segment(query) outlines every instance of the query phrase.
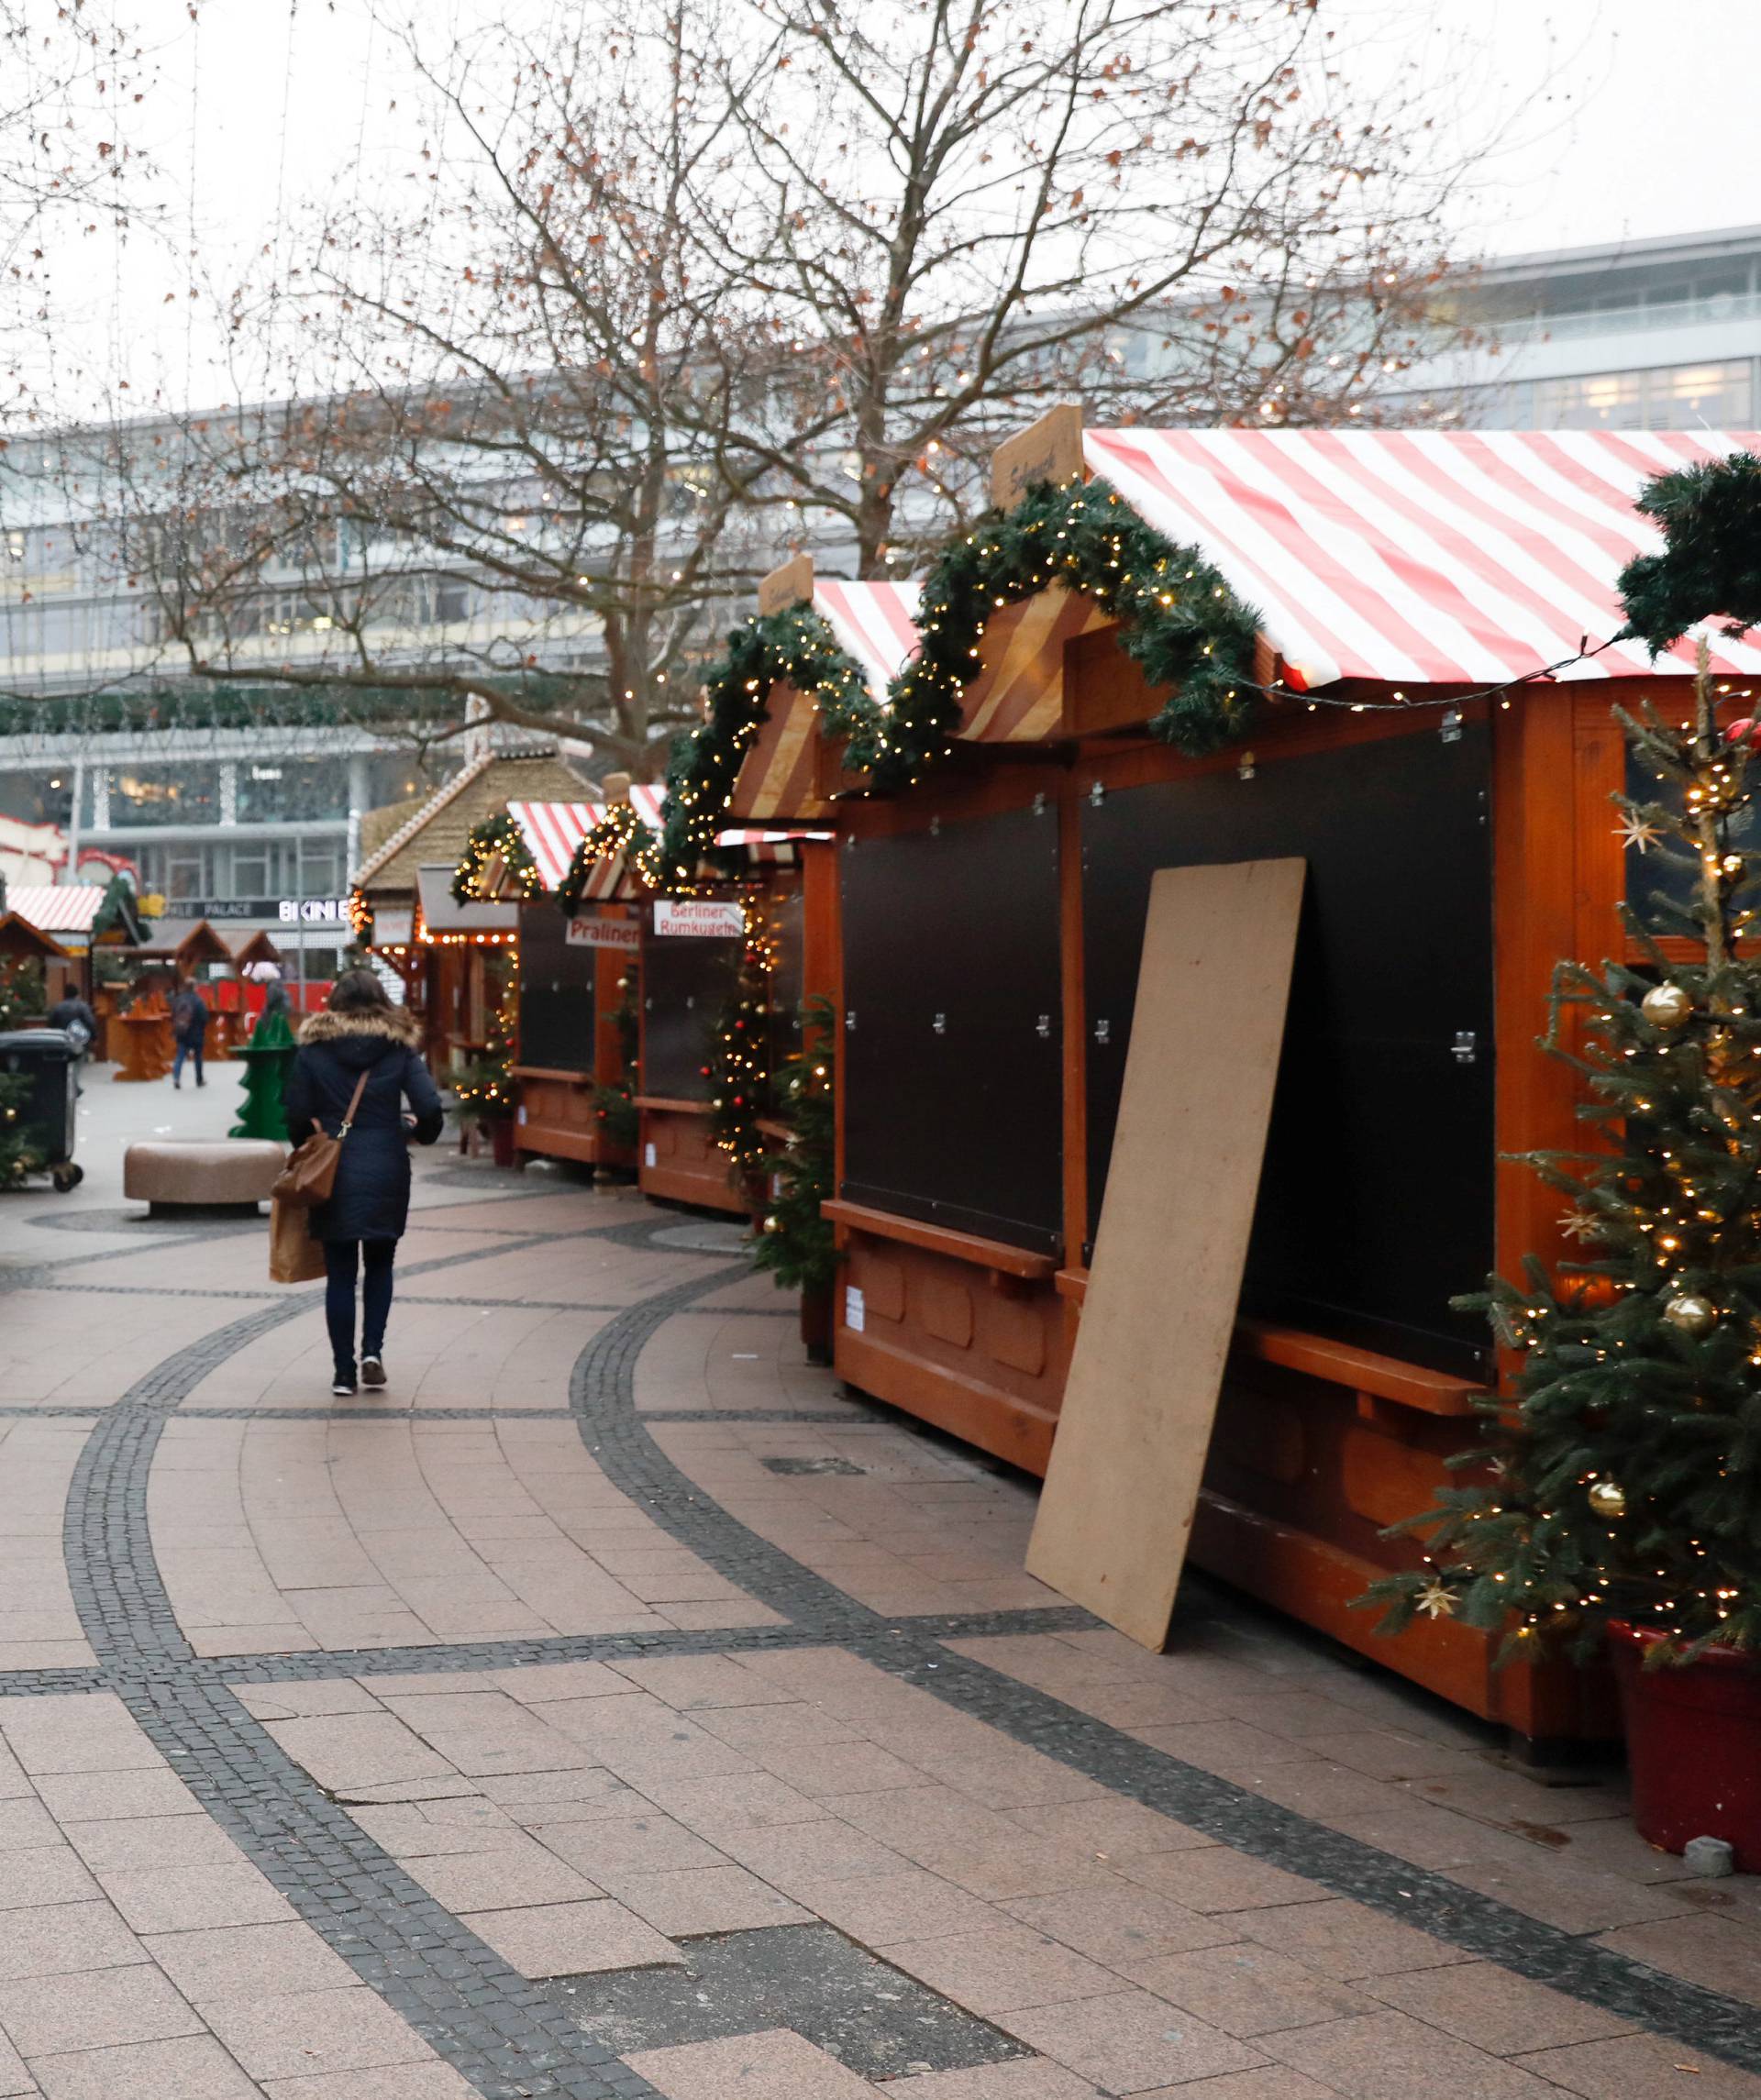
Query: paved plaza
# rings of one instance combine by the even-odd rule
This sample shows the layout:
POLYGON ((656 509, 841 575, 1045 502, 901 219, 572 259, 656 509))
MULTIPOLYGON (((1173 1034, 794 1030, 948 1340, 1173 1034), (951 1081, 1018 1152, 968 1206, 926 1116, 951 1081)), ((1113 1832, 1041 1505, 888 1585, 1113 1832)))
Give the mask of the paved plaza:
POLYGON ((1023 1574, 1035 1484, 841 1388, 802 1356, 792 1300, 749 1273, 731 1229, 560 1173, 504 1174, 443 1145, 421 1158, 382 1394, 333 1402, 317 1287, 270 1287, 263 1223, 150 1223, 121 1199, 120 1149, 130 1135, 219 1133, 236 1106, 236 1067, 198 1092, 87 1081, 79 1192, 0 1198, 0 2094, 79 2100, 452 2100, 653 2094, 688 2100, 1054 2100, 1180 2094, 1182 2100, 1761 2100, 1761 1884, 1698 1881, 1634 1834, 1616 1778, 1545 1785, 1502 1763, 1496 1733, 1199 1577, 1188 1582, 1170 1653, 1150 1656, 1023 1574))

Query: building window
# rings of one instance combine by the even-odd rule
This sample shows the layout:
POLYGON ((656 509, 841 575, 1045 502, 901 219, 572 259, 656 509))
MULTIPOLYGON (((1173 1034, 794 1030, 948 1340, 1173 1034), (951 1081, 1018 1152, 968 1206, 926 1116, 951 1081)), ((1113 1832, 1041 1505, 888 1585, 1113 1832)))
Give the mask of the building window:
POLYGON ((212 762, 194 762, 172 768, 121 765, 111 774, 108 821, 114 826, 216 823, 219 815, 219 768, 212 762))
POLYGON ((1717 363, 1539 380, 1534 383, 1534 419, 1537 428, 1682 429, 1702 425, 1728 430, 1746 427, 1751 420, 1752 369, 1748 359, 1717 363))
POLYGON ((238 816, 240 823, 309 822, 345 819, 349 809, 347 759, 314 759, 271 758, 240 760, 238 769, 238 816))

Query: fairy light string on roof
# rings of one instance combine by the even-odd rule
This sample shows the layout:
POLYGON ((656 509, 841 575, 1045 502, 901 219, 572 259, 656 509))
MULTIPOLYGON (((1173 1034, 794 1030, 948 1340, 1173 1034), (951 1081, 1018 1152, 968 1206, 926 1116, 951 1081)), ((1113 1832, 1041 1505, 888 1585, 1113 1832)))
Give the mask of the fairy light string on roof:
POLYGON ((543 878, 518 823, 505 811, 486 817, 471 829, 449 887, 454 902, 463 905, 484 898, 483 885, 493 865, 499 862, 504 879, 516 885, 521 901, 528 901, 543 893, 543 878))

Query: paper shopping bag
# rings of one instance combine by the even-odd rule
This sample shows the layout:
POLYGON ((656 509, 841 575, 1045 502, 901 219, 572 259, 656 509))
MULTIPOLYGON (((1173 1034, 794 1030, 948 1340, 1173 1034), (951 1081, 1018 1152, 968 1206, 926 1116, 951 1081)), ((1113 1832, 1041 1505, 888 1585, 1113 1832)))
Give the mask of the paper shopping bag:
POLYGON ((323 1243, 311 1236, 309 1213, 304 1206, 277 1199, 271 1200, 270 1246, 270 1274, 271 1281, 289 1284, 305 1282, 322 1277, 327 1273, 323 1243))

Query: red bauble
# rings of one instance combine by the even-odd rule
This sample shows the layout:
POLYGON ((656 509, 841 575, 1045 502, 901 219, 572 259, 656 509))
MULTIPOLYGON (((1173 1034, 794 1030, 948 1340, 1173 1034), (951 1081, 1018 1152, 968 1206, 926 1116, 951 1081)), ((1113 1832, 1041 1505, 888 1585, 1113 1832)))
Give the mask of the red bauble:
POLYGON ((1761 724, 1753 718, 1745 718, 1731 724, 1726 733, 1727 742, 1733 745, 1747 742, 1752 745, 1761 743, 1761 724))

